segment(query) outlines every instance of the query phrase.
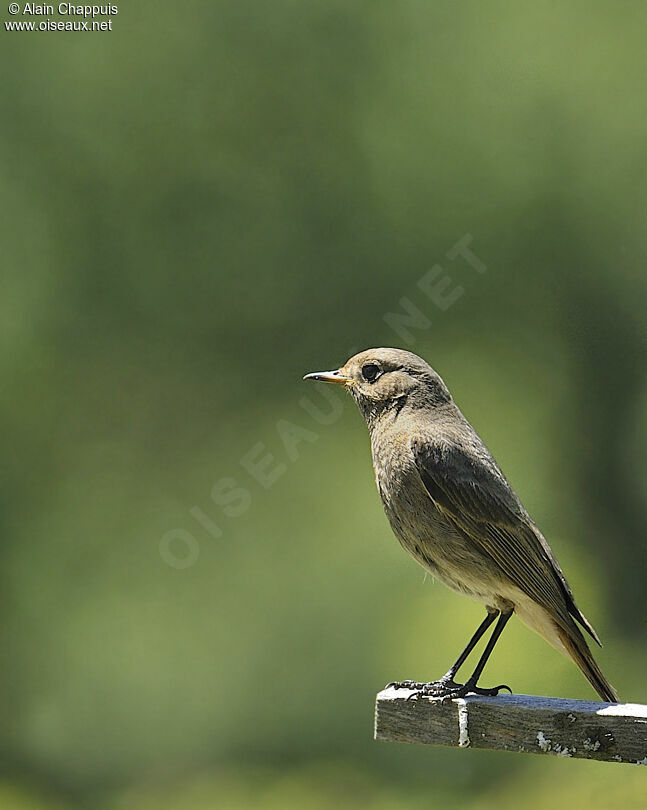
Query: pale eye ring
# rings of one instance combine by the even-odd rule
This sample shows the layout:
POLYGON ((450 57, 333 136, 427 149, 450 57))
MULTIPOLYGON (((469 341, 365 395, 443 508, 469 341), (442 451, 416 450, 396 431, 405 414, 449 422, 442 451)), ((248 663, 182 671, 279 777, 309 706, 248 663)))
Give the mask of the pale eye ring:
POLYGON ((364 379, 368 382, 372 382, 376 380, 379 374, 380 369, 376 364, 370 363, 363 366, 361 370, 362 375, 364 379))

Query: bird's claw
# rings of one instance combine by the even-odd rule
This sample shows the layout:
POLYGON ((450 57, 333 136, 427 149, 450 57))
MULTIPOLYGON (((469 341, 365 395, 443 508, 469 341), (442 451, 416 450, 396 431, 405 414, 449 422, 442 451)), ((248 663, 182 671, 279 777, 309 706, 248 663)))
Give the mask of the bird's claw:
POLYGON ((407 696, 407 700, 416 699, 424 697, 440 698, 442 702, 456 698, 461 698, 471 694, 486 696, 497 696, 500 691, 504 689, 512 693, 511 687, 503 684, 490 688, 480 687, 468 680, 465 684, 458 684, 450 679, 442 679, 438 681, 423 683, 410 680, 389 683, 385 688, 406 689, 411 690, 411 694, 407 696))
POLYGON ((433 682, 420 682, 411 680, 407 680, 399 682, 391 682, 384 688, 405 689, 411 690, 411 694, 407 698, 407 700, 424 696, 429 697, 444 697, 450 691, 457 689, 463 685, 457 684, 452 680, 448 678, 443 678, 433 682))
POLYGON ((457 688, 449 690, 447 693, 441 696, 443 702, 456 698, 463 698, 470 694, 476 695, 493 697, 498 695, 501 690, 505 689, 512 693, 511 687, 503 684, 490 688, 479 687, 469 682, 462 685, 457 685, 457 688))
POLYGON ((385 689, 393 688, 397 690, 398 689, 421 689, 426 685, 422 682, 418 682, 411 680, 407 680, 398 682, 393 681, 386 684, 385 689))

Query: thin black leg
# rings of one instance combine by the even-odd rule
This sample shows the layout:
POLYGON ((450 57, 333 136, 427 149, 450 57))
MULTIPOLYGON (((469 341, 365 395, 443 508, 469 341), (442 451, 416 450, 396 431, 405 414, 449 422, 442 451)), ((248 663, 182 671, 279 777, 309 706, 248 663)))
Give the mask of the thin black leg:
POLYGON ((492 651, 506 624, 512 615, 512 611, 504 613, 500 613, 496 626, 476 667, 472 675, 467 683, 475 686, 492 651))
POLYGON ((423 683, 408 681, 388 684, 387 687, 406 688, 413 691, 407 699, 422 697, 436 697, 444 699, 463 697, 469 693, 474 693, 479 695, 496 696, 501 689, 511 690, 507 685, 501 685, 491 688, 482 688, 477 686, 477 682, 503 630, 513 611, 499 613, 497 623, 482 655, 472 675, 465 684, 458 684, 454 682, 453 677, 488 628, 494 621, 497 616, 496 612, 489 612, 456 662, 446 675, 438 681, 423 683))
POLYGON ((461 697, 471 692, 482 695, 496 696, 501 689, 506 689, 511 692, 511 688, 503 684, 492 688, 481 688, 476 685, 484 667, 496 644, 505 626, 512 615, 512 611, 501 613, 494 630, 478 663, 472 675, 464 685, 457 691, 446 697, 461 697))
POLYGON ((498 616, 498 611, 488 611, 487 615, 475 632, 470 640, 456 661, 445 675, 442 680, 452 681, 460 668, 481 638, 498 616))

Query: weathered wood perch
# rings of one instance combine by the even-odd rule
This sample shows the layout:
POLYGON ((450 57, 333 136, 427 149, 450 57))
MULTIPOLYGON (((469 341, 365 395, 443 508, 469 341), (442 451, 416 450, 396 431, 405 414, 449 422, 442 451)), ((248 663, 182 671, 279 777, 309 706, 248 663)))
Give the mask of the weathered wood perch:
POLYGON ((375 739, 385 741, 503 750, 647 765, 647 705, 633 704, 614 704, 522 695, 502 694, 496 697, 471 696, 449 701, 425 697, 406 700, 412 694, 409 690, 388 688, 377 694, 375 717, 375 739))

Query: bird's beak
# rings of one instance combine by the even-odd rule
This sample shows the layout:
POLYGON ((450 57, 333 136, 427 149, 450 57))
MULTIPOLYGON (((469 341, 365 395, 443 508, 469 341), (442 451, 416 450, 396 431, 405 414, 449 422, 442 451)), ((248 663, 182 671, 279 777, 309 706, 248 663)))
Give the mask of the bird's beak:
POLYGON ((303 380, 315 380, 342 385, 346 385, 353 382, 352 378, 347 377, 342 374, 340 370, 333 370, 335 371, 318 372, 310 373, 304 376, 303 380))

